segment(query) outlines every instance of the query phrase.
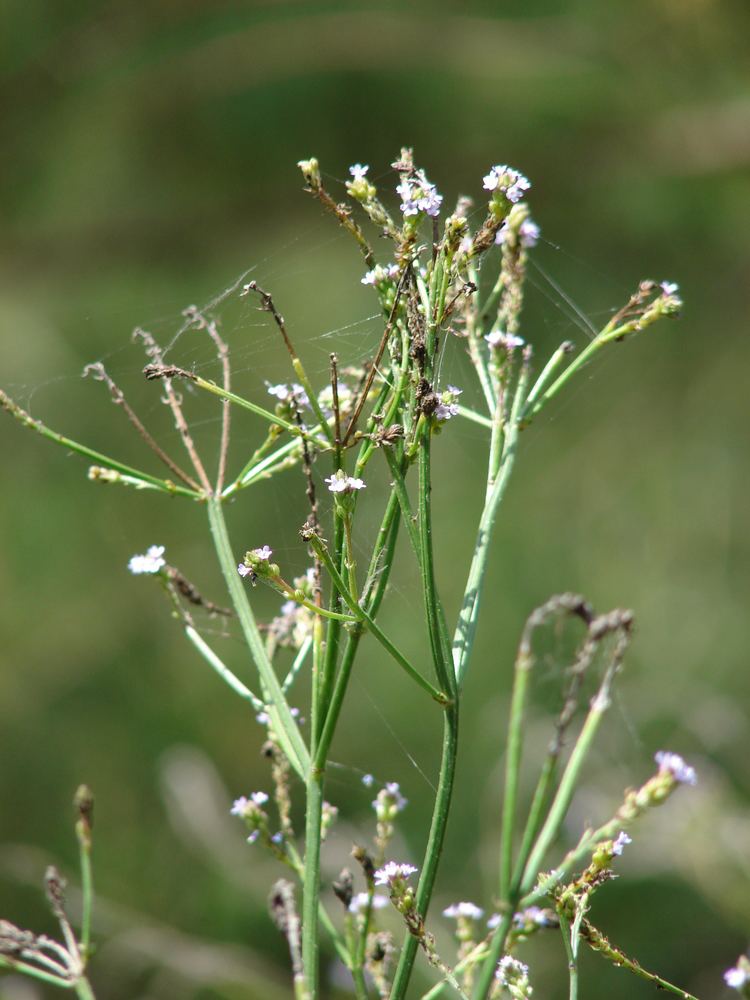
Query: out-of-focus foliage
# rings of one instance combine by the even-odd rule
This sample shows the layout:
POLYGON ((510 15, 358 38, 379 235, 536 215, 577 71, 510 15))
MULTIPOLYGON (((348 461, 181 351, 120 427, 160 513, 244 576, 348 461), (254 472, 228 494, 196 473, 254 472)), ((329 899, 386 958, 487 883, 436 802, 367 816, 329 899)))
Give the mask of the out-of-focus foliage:
MULTIPOLYGON (((490 905, 498 821, 499 755, 514 644, 527 611, 557 590, 581 590, 602 610, 620 603, 634 608, 639 627, 610 728, 571 816, 570 831, 610 814, 624 788, 648 776, 654 749, 682 752, 699 770, 700 782, 638 828, 615 882, 597 897, 593 918, 623 949, 700 996, 719 996, 722 972, 748 943, 748 620, 747 293, 750 274, 750 9, 739 0, 413 3, 61 3, 13 0, 0 13, 2 124, 0 264, 0 382, 36 415, 62 431, 142 465, 140 447, 100 386, 78 378, 84 364, 101 357, 148 419, 174 436, 128 334, 138 324, 169 341, 188 303, 206 304, 247 270, 273 292, 298 343, 322 379, 329 350, 362 362, 378 337, 357 251, 302 193, 296 160, 314 153, 336 192, 350 162, 362 161, 383 188, 396 182, 388 164, 406 143, 450 202, 460 192, 481 196, 481 176, 493 162, 510 162, 533 179, 531 203, 546 240, 535 252, 524 331, 542 357, 567 336, 580 343, 645 276, 679 281, 686 305, 683 319, 613 352, 534 428, 502 513, 466 712, 457 803, 437 905, 464 897, 490 905)), ((223 600, 198 508, 86 483, 85 465, 0 420, 3 465, 0 618, 3 640, 0 680, 0 911, 22 924, 44 924, 36 887, 47 852, 75 871, 70 797, 82 779, 97 791, 95 859, 102 947, 92 970, 99 1000, 289 996, 284 949, 263 908, 275 868, 246 845, 227 815, 227 796, 267 786, 259 727, 186 647, 154 589, 124 572, 128 557, 157 541, 207 595, 223 600)), ((327 849, 332 870, 343 864, 350 839, 368 836, 372 817, 357 767, 400 782, 409 798, 404 852, 419 857, 437 756, 437 732, 413 717, 399 679, 371 650, 351 697, 328 793, 347 821, 327 849)), ((440 578, 448 607, 459 599, 482 479, 474 466, 478 428, 452 424, 442 436, 435 496, 440 578)), ((230 515, 239 550, 268 542, 280 558, 301 559, 296 532, 305 503, 293 473, 241 496, 230 515)), ((259 397, 263 380, 287 377, 284 352, 264 318, 234 300, 216 309, 234 352, 237 387, 259 397)), ((419 604, 407 555, 387 617, 394 635, 416 650, 419 604)), ((583 965, 583 997, 639 998, 651 989, 592 958, 583 965)), ((563 954, 552 945, 532 959, 539 996, 562 997, 563 954)), ((237 417, 235 461, 259 441, 259 428, 237 417)), ((185 335, 172 353, 178 364, 204 363, 207 356, 185 335)), ((543 708, 552 688, 552 664, 539 675, 539 747, 544 746, 543 708)), ((200 404, 202 444, 216 434, 217 408, 200 404)), ((0 984, 3 998, 47 996, 0 984)), ((259 590, 256 603, 269 616, 275 605, 259 590)))

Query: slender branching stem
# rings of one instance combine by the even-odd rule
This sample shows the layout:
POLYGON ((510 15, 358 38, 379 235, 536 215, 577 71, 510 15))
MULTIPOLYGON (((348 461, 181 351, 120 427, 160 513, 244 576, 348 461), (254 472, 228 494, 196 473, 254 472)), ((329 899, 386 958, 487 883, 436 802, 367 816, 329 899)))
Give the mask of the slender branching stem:
POLYGON ((0 407, 6 410, 22 424, 49 440, 94 462, 98 465, 111 469, 132 480, 136 485, 140 484, 157 489, 168 494, 184 496, 194 499, 200 499, 200 494, 194 490, 148 474, 92 449, 51 429, 39 420, 32 417, 9 397, 4 391, 0 389, 0 407))
POLYGON ((266 708, 283 750, 296 772, 306 781, 309 765, 309 754, 283 693, 278 679, 269 660, 242 581, 237 572, 237 561, 233 555, 220 499, 211 497, 207 502, 210 529, 220 566, 247 645, 259 673, 266 708))

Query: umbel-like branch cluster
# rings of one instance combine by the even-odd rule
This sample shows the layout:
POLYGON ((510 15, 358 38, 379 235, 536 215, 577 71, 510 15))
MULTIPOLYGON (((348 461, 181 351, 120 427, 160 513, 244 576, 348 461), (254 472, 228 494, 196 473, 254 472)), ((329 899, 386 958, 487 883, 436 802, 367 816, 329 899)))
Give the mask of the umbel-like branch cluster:
POLYGON ((643 969, 608 942, 586 917, 590 896, 611 877, 611 865, 630 841, 625 828, 696 775, 676 754, 658 755, 658 771, 598 828, 583 831, 579 843, 548 870, 586 758, 607 709, 633 625, 630 611, 597 615, 580 595, 560 594, 529 616, 518 651, 507 731, 497 881, 486 888, 486 906, 495 912, 483 928, 484 908, 462 901, 444 911, 456 929, 456 959, 446 960, 438 951, 428 911, 442 857, 456 771, 459 712, 472 657, 495 520, 522 443, 521 433, 593 357, 680 310, 676 284, 646 280, 580 352, 563 340, 538 367, 520 331, 528 255, 541 237, 525 200, 532 183, 515 168, 495 164, 478 185, 481 201, 462 196, 447 215, 443 197, 406 148, 392 165, 392 194, 371 182, 367 165, 353 164, 344 192, 330 194, 314 157, 299 163, 308 193, 351 235, 364 262, 363 282, 377 298, 383 329, 365 366, 349 366, 332 354, 325 384, 314 385, 273 294, 252 280, 238 293, 267 314, 290 361, 289 382, 266 385, 269 400, 253 400, 234 387, 230 351, 217 318, 190 305, 184 324, 205 336, 214 347, 221 378, 216 382, 178 365, 146 330, 134 334, 147 353, 145 378, 160 388, 186 454, 182 465, 155 440, 100 362, 87 370, 107 391, 167 473, 143 472, 53 431, 0 391, 0 405, 24 425, 92 461, 88 478, 188 498, 202 507, 232 609, 210 601, 168 558, 163 544, 130 559, 130 572, 158 581, 190 644, 233 692, 249 704, 251 720, 263 727, 270 788, 239 796, 231 812, 244 823, 248 841, 270 852, 288 872, 272 889, 269 908, 288 942, 297 1000, 317 998, 322 945, 348 969, 355 996, 403 999, 412 981, 416 954, 422 949, 432 981, 425 998, 446 992, 474 1000, 492 996, 531 997, 531 973, 517 953, 535 932, 563 929, 563 962, 575 987, 581 940, 615 963, 682 997, 691 996, 643 969), (407 803, 397 783, 364 776, 367 787, 377 784, 373 843, 353 848, 358 874, 345 867, 329 887, 321 875, 322 844, 338 812, 324 797, 331 746, 339 725, 346 725, 346 694, 364 641, 380 651, 384 671, 401 670, 413 683, 413 710, 440 714, 443 728, 434 804, 421 858, 405 861, 388 858, 399 818, 407 803), (431 499, 441 480, 433 480, 432 453, 453 421, 469 420, 486 432, 486 470, 481 511, 458 614, 445 609, 435 571, 431 499), (307 497, 308 515, 300 531, 309 555, 308 566, 286 567, 273 560, 272 539, 244 538, 239 549, 229 538, 222 505, 261 480, 283 475, 307 497), (572 662, 561 672, 560 705, 535 790, 521 788, 520 771, 535 658, 531 642, 536 629, 562 617, 577 623, 584 635, 572 662), (395 558, 414 559, 420 574, 424 652, 417 661, 405 654, 378 622, 395 558), (215 455, 210 463, 195 444, 179 382, 219 400, 221 420, 215 455), (236 621, 247 648, 225 663, 195 622, 197 612, 236 621), (228 468, 232 413, 263 427, 254 451, 237 470, 228 468), (442 383, 440 360, 455 351, 469 356, 477 384, 463 387, 442 383), (363 503, 380 509, 380 529, 364 560, 356 513, 363 503), (271 622, 257 623, 251 598, 255 584, 271 587, 282 601, 271 622), (389 487, 380 497, 368 484, 371 462, 386 463, 389 487), (300 675, 309 674, 311 698, 303 712, 291 702, 300 675), (304 792, 304 830, 297 829, 294 802, 304 792), (391 251, 379 260, 368 232, 391 251))

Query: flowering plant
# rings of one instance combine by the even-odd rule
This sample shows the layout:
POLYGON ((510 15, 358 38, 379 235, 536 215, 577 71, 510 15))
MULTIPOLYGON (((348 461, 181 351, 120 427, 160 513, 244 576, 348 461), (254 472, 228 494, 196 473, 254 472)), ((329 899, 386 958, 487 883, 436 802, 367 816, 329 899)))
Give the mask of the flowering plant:
MULTIPOLYGON (((290 384, 266 384, 274 404, 255 402, 233 389, 230 353, 215 317, 190 307, 185 321, 213 343, 222 373, 218 383, 166 361, 164 350, 147 331, 135 331, 149 358, 143 375, 161 386, 190 465, 185 469, 152 438, 101 363, 90 367, 170 474, 162 477, 134 468, 53 431, 0 391, 0 404, 22 424, 91 460, 89 478, 186 499, 203 507, 232 608, 212 604, 168 559, 162 544, 130 559, 129 570, 159 582, 194 649, 234 692, 251 705, 266 733, 272 790, 241 795, 231 808, 252 842, 268 850, 295 878, 275 883, 270 912, 288 942, 297 998, 319 997, 320 943, 325 938, 349 971, 357 1000, 373 995, 399 1000, 406 995, 420 947, 437 978, 424 997, 451 990, 462 997, 532 996, 532 972, 515 954, 533 933, 561 929, 572 998, 577 995, 579 943, 584 942, 613 962, 683 998, 690 995, 624 956, 586 918, 590 897, 612 874, 612 864, 630 842, 628 829, 644 811, 665 801, 679 784, 694 784, 695 771, 674 753, 657 753, 658 771, 637 790, 628 791, 614 816, 590 830, 550 870, 546 868, 570 806, 584 762, 607 710, 632 630, 632 613, 621 610, 599 615, 577 594, 559 594, 531 614, 521 634, 508 724, 497 884, 486 890, 494 914, 482 930, 483 909, 465 900, 445 909, 444 918, 454 921, 459 950, 452 964, 439 955, 428 911, 441 862, 454 785, 462 695, 469 676, 495 520, 522 445, 521 434, 593 357, 680 310, 676 284, 645 280, 580 353, 566 340, 534 371, 534 354, 519 332, 528 254, 541 236, 524 199, 532 184, 517 169, 497 164, 485 175, 479 225, 472 225, 471 200, 462 197, 441 225, 444 198, 405 148, 394 164, 399 211, 394 213, 362 164, 352 165, 346 191, 352 203, 336 201, 324 186, 317 159, 299 162, 307 190, 355 240, 383 321, 379 343, 363 370, 342 369, 331 354, 329 383, 315 388, 272 295, 252 280, 240 291, 272 317, 292 368, 290 384), (388 858, 396 825, 406 803, 397 783, 386 783, 374 799, 376 826, 373 847, 354 849, 364 890, 355 892, 355 875, 345 868, 331 887, 344 909, 336 916, 321 894, 321 850, 338 810, 324 799, 330 752, 362 642, 373 642, 413 684, 415 704, 442 717, 441 764, 424 854, 418 865, 388 858), (449 622, 436 577, 432 528, 433 452, 454 421, 470 420, 486 432, 486 489, 457 621, 449 622), (263 539, 252 538, 244 552, 229 538, 223 506, 260 480, 297 468, 307 500, 308 515, 300 530, 312 563, 301 575, 286 574, 263 539), (535 791, 525 805, 519 776, 537 630, 560 618, 575 621, 584 634, 564 682, 562 702, 535 791), (402 530, 419 571, 427 655, 416 664, 377 623, 402 530), (178 386, 181 381, 220 400, 221 430, 214 478, 195 444, 178 386), (238 621, 252 667, 223 661, 192 619, 192 606, 238 621), (367 474, 378 461, 387 467, 390 486, 382 503, 381 523, 367 560, 358 560, 357 513, 361 500, 373 502, 367 474), (232 411, 250 413, 266 430, 257 448, 235 475, 229 475, 228 450, 232 411), (462 388, 441 382, 441 359, 445 351, 464 352, 471 361, 482 406, 465 406, 462 388), (278 616, 263 627, 256 621, 251 586, 261 583, 283 598, 278 616), (290 693, 303 670, 312 676, 308 722, 290 704, 290 693), (354 206, 391 242, 391 261, 378 261, 354 206), (377 921, 387 902, 383 887, 405 929, 401 949, 377 921), (293 826, 291 802, 304 787, 305 827, 301 839, 293 826), (586 708, 582 694, 584 679, 596 673, 595 694, 586 708), (581 713, 584 717, 566 755, 565 740, 581 713)), ((0 964, 92 997, 87 971, 91 901, 89 809, 78 822, 83 864, 84 918, 80 943, 73 933, 56 889, 49 892, 68 950, 8 925, 3 931, 0 964)))

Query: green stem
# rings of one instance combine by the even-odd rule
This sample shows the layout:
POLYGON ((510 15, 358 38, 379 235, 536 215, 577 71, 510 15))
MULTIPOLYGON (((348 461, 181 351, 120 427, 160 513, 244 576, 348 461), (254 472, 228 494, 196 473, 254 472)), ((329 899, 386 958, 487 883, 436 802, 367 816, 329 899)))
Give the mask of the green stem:
POLYGON ((335 566, 327 549, 316 536, 311 536, 310 542, 332 578, 342 597, 356 618, 365 625, 372 635, 415 682, 426 691, 440 704, 445 704, 447 700, 446 695, 431 684, 408 660, 382 631, 371 616, 363 609, 349 593, 343 579, 335 566))
POLYGON ((294 423, 248 400, 222 388, 213 382, 197 376, 190 379, 196 386, 217 396, 223 400, 227 400, 261 417, 272 424, 280 426, 297 438, 303 437, 312 443, 326 448, 329 442, 321 438, 314 433, 303 431, 294 423))
POLYGON ((68 980, 62 978, 37 968, 25 962, 0 955, 0 968, 19 973, 62 988, 72 988, 73 984, 68 980))
POLYGON ((282 684, 282 690, 285 695, 294 682, 310 650, 312 643, 312 638, 308 636, 303 642, 297 653, 290 669, 282 684))
MULTIPOLYGON (((442 852, 453 789, 458 741, 458 706, 453 703, 445 706, 441 767, 428 840, 424 857, 421 875, 416 895, 416 907, 422 918, 426 917, 442 852)), ((418 945, 417 938, 407 933, 402 948, 389 1000, 402 1000, 409 984, 418 945)))
POLYGON ((572 929, 570 923, 563 914, 559 913, 560 927, 567 959, 569 979, 569 991, 568 996, 569 1000, 577 1000, 578 996, 578 968, 577 949, 574 949, 573 943, 571 935, 572 929))
POLYGON ((318 995, 319 957, 318 923, 319 923, 321 826, 323 798, 323 770, 311 765, 306 785, 305 849, 302 917, 302 960, 306 986, 309 996, 314 1000, 318 995))
POLYGON ((79 1000, 95 1000, 95 996, 91 987, 86 977, 82 977, 75 983, 75 990, 79 1000))
POLYGON ((472 996, 473 1000, 481 1000, 488 996, 494 981, 495 970, 500 957, 505 951, 506 943, 512 927, 514 913, 509 909, 503 916, 500 923, 494 932, 489 944, 487 956, 480 965, 472 996))
POLYGON ((456 695, 456 679, 450 663, 444 656, 447 645, 441 627, 440 604, 436 589, 434 570, 431 511, 431 437, 428 432, 423 439, 419 454, 419 546, 421 553, 420 567, 423 593, 431 650, 438 683, 445 694, 452 697, 456 695))
POLYGON ((506 758, 505 781, 502 821, 500 873, 500 899, 510 907, 512 903, 512 880, 513 839, 516 823, 516 818, 520 769, 523 745, 525 714, 528 697, 532 661, 530 657, 519 653, 516 661, 514 681, 506 746, 506 758))
POLYGON ((283 750, 297 774, 306 781, 310 760, 310 756, 281 688, 280 683, 269 660, 241 579, 238 575, 220 499, 211 496, 207 502, 210 529, 220 566, 246 642, 260 676, 266 708, 283 750))
POLYGON ((204 640, 193 626, 185 625, 185 633, 188 639, 206 661, 214 670, 239 696, 248 701, 256 712, 266 711, 263 703, 223 662, 204 640))
MULTIPOLYGON (((91 842, 90 827, 79 835, 79 852, 81 876, 82 909, 81 918, 81 926, 80 949, 84 964, 87 962, 91 949, 90 945, 91 937, 91 924, 93 900, 93 878, 91 858, 91 842)), ((81 824, 85 820, 79 820, 81 824)))
POLYGON ((609 705, 609 691, 613 673, 608 669, 599 691, 595 697, 572 752, 546 819, 527 862, 519 889, 522 894, 528 893, 536 879, 547 852, 556 838, 569 808, 578 781, 581 768, 609 705))
POLYGON ((488 489, 484 506, 480 519, 475 546, 453 642, 453 661, 458 690, 463 684, 473 648, 482 591, 495 518, 509 481, 515 461, 520 426, 518 417, 528 378, 528 369, 525 364, 520 372, 512 409, 506 429, 497 478, 493 483, 488 473, 488 489))
POLYGON ((459 415, 470 421, 487 428, 492 428, 493 424, 492 419, 476 412, 464 406, 458 404, 458 411, 459 415))
POLYGON ((4 391, 0 389, 0 407, 5 409, 25 426, 57 444, 117 472, 168 494, 184 496, 199 500, 202 496, 195 491, 167 480, 161 479, 131 467, 52 430, 40 421, 33 418, 10 398, 4 391))

